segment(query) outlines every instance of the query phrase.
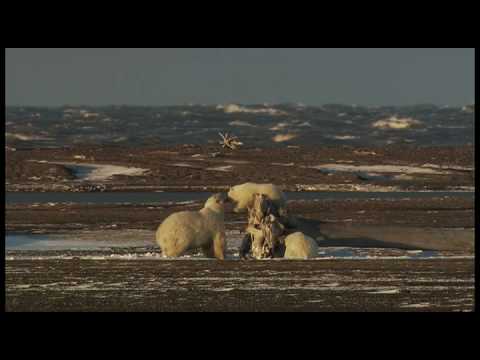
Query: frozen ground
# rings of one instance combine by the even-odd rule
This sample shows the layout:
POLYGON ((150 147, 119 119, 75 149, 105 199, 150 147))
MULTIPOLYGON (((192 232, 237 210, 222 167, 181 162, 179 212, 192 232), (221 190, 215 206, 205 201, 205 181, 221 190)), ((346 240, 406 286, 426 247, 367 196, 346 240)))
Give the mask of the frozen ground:
MULTIPOLYGON (((7 252, 7 260, 30 259, 28 260, 61 259, 66 260, 76 258, 87 260, 164 260, 159 249, 154 240, 155 232, 144 230, 128 230, 124 231, 110 230, 100 231, 79 231, 77 235, 55 234, 46 235, 28 234, 7 234, 5 241, 5 248, 7 252)), ((411 250, 359 247, 350 247, 328 246, 319 248, 317 258, 309 261, 339 259, 362 260, 413 259, 421 260, 436 259, 474 259, 473 252, 411 250)), ((239 249, 244 235, 240 231, 232 230, 227 232, 227 260, 239 260, 239 249)), ((208 260, 198 251, 193 251, 177 260, 208 260)), ((274 259, 278 261, 282 259, 274 259)))
POLYGON ((348 105, 327 105, 319 107, 294 104, 273 104, 267 105, 225 104, 206 106, 201 105, 168 107, 113 107, 91 108, 44 108, 8 107, 6 113, 7 142, 18 147, 36 146, 40 147, 59 146, 81 143, 97 144, 106 143, 134 146, 151 143, 168 144, 180 142, 202 144, 217 138, 219 131, 233 133, 253 145, 282 144, 286 141, 292 144, 318 144, 335 145, 354 144, 358 145, 373 144, 383 145, 404 143, 450 145, 473 143, 475 113, 472 107, 443 108, 431 105, 422 105, 398 107, 364 107, 348 105))
POLYGON ((317 258, 310 261, 267 260, 261 261, 241 261, 238 256, 238 248, 243 237, 244 219, 229 213, 227 226, 228 252, 227 261, 208 260, 195 251, 181 258, 173 260, 164 259, 154 243, 154 229, 170 212, 199 207, 200 203, 184 197, 180 203, 147 204, 135 206, 48 203, 28 205, 10 205, 6 224, 17 224, 16 228, 31 232, 55 232, 48 235, 20 235, 6 238, 6 311, 470 311, 474 310, 474 254, 462 245, 473 243, 465 239, 458 251, 435 251, 384 249, 361 247, 353 235, 371 235, 372 231, 382 239, 421 239, 424 246, 429 238, 448 245, 466 236, 470 239, 474 235, 472 203, 458 198, 370 200, 353 200, 347 195, 346 200, 330 201, 295 201, 290 204, 294 213, 304 214, 311 219, 321 219, 323 233, 330 227, 329 238, 336 236, 341 245, 320 247, 317 258), (344 246, 347 239, 354 247, 344 246))
POLYGON ((108 164, 104 165, 97 164, 93 164, 81 163, 83 164, 59 162, 61 163, 50 163, 53 164, 62 165, 68 168, 72 169, 77 179, 81 181, 105 181, 116 175, 133 176, 140 176, 149 170, 140 168, 120 166, 108 164))
POLYGON ((307 261, 292 261, 280 259, 257 261, 241 261, 237 253, 243 233, 234 230, 228 232, 228 251, 227 261, 208 260, 196 251, 175 260, 165 260, 153 242, 151 231, 119 231, 110 229, 103 231, 103 237, 98 237, 99 231, 82 231, 68 240, 62 235, 26 235, 6 236, 6 311, 414 311, 472 311, 474 307, 474 257, 471 253, 411 250, 339 247, 324 247, 319 249, 318 258, 307 261))
POLYGON ((41 260, 17 259, 6 261, 6 311, 230 311, 470 311, 474 310, 474 259, 434 259, 427 261, 401 259, 379 260, 267 261, 144 261, 137 259, 95 260, 73 259, 45 259, 41 260))

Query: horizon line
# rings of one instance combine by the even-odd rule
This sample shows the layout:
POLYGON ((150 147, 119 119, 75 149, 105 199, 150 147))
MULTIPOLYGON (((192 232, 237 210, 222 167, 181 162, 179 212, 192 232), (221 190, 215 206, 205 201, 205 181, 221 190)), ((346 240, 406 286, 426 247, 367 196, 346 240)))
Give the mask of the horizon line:
POLYGON ((374 108, 389 107, 400 107, 423 106, 427 106, 442 107, 446 108, 451 107, 456 107, 475 106, 475 102, 459 104, 439 104, 424 102, 397 105, 393 104, 387 104, 383 105, 375 104, 354 104, 342 103, 328 102, 321 105, 313 105, 300 102, 287 102, 271 103, 267 102, 261 103, 250 103, 228 102, 226 103, 214 103, 206 104, 196 103, 168 104, 73 104, 51 105, 25 104, 6 104, 5 108, 17 108, 21 107, 30 108, 66 108, 70 107, 74 108, 83 107, 93 107, 97 108, 114 107, 148 107, 152 108, 157 107, 190 107, 199 106, 206 107, 234 105, 243 106, 271 106, 294 105, 309 107, 320 107, 336 105, 337 106, 362 107, 374 108))

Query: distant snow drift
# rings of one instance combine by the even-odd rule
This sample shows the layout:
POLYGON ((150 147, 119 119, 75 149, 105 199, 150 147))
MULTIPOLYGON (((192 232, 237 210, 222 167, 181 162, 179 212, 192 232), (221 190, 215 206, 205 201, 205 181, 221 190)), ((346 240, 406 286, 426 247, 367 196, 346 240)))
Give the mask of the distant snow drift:
POLYGON ((12 133, 6 132, 5 137, 6 135, 6 139, 11 138, 9 139, 14 139, 22 141, 33 141, 37 140, 42 141, 49 141, 53 140, 53 138, 44 136, 30 135, 18 133, 12 133))
POLYGON ((393 115, 392 117, 374 122, 372 125, 372 127, 383 130, 399 130, 408 129, 414 127, 422 126, 424 124, 420 121, 416 120, 412 118, 399 118, 393 115))
POLYGON ((229 123, 230 126, 247 127, 253 127, 253 128, 257 127, 257 126, 244 121, 242 121, 236 120, 238 121, 233 121, 229 123))
POLYGON ((234 104, 230 104, 226 105, 219 105, 217 106, 217 110, 223 110, 225 113, 230 114, 240 113, 259 114, 265 114, 275 116, 284 116, 288 114, 284 112, 273 108, 253 109, 251 109, 234 104))
MULTIPOLYGON (((419 146, 435 144, 439 146, 471 146, 474 142, 474 107, 445 108, 420 106, 400 107, 356 107, 344 105, 309 106, 300 108, 293 104, 255 104, 247 105, 225 104, 207 106, 141 107, 95 107, 71 109, 67 108, 32 108, 6 107, 5 138, 7 145, 19 149, 33 146, 42 147, 60 147, 78 144, 117 145, 129 146, 190 144, 200 145, 218 143, 218 132, 236 134, 248 146, 263 146, 266 140, 272 144, 276 143, 271 139, 278 134, 296 134, 303 145, 342 146, 349 142, 358 146, 379 146, 414 143, 419 146)), ((278 137, 279 143, 284 146, 284 138, 278 137)))
POLYGON ((275 136, 274 136, 272 140, 277 143, 286 142, 294 139, 298 137, 298 135, 294 134, 279 134, 275 136))

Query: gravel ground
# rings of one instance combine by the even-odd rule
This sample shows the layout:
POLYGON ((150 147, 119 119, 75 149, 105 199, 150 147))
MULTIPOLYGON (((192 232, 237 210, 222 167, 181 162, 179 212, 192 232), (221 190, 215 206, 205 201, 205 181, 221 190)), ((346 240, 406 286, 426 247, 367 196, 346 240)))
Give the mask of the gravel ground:
POLYGON ((405 311, 474 311, 474 259, 444 259, 416 260, 391 259, 382 260, 252 261, 156 260, 124 260, 40 259, 35 260, 15 259, 6 261, 6 311, 12 311, 136 311, 219 311, 223 312, 254 311, 317 311, 321 312, 364 311, 392 312, 405 311))

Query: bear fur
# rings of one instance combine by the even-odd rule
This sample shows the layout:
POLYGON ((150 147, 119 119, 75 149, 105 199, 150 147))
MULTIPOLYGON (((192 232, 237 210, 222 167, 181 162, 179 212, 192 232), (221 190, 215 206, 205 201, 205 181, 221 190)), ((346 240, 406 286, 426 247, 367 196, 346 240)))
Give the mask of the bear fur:
POLYGON ((156 233, 156 240, 162 251, 163 257, 178 257, 184 254, 188 250, 200 248, 207 257, 212 258, 214 257, 220 260, 224 260, 226 244, 225 239, 224 210, 224 204, 227 199, 224 194, 216 194, 208 199, 203 208, 199 211, 187 211, 175 213, 169 216, 159 227, 156 233))
POLYGON ((266 184, 247 183, 231 187, 228 193, 228 198, 237 204, 233 211, 237 213, 245 211, 248 207, 252 206, 255 194, 262 194, 266 196, 280 209, 284 209, 286 205, 286 198, 282 191, 274 184, 266 184))
POLYGON ((314 239, 300 232, 296 232, 286 237, 284 241, 285 246, 285 250, 284 259, 307 259, 316 257, 318 253, 318 245, 314 239))

